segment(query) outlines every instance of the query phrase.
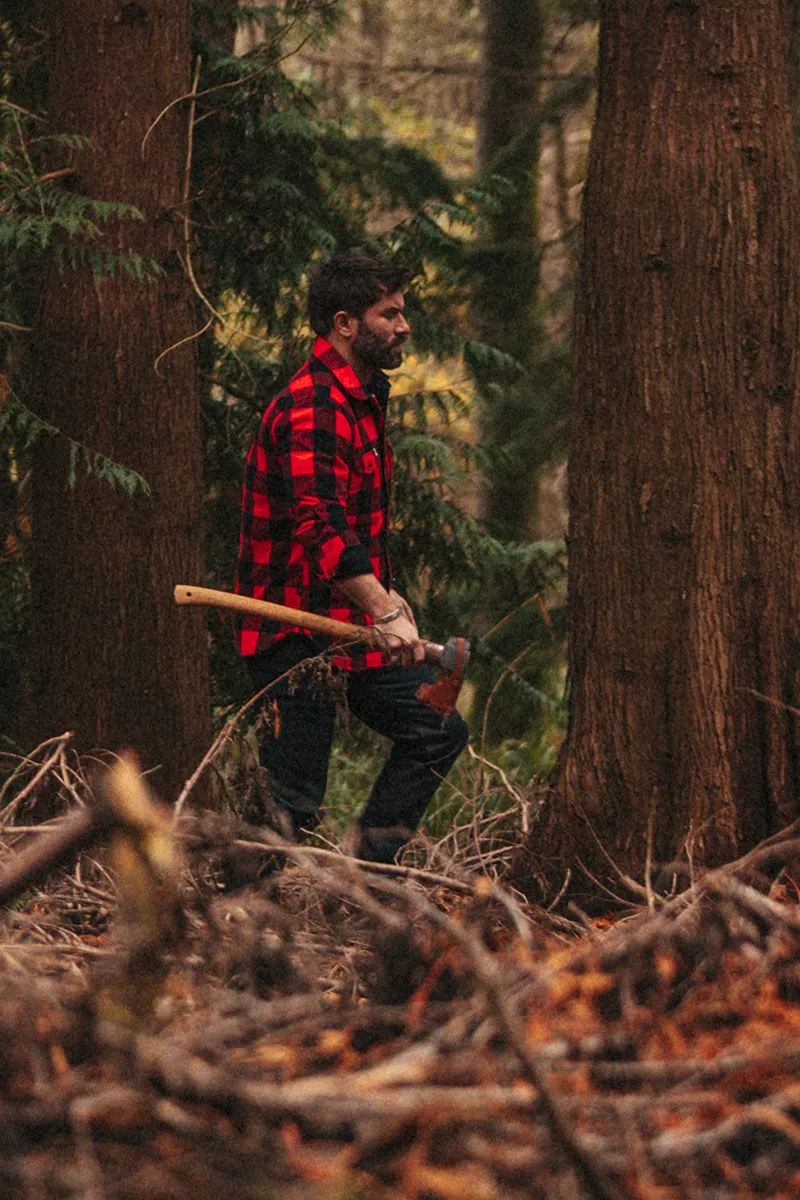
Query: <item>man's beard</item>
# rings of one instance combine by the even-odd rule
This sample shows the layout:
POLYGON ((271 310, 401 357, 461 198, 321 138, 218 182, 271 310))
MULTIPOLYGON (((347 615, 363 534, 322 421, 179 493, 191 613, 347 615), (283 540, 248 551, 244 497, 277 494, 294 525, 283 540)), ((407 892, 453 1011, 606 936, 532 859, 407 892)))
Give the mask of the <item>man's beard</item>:
POLYGON ((352 353, 365 365, 374 369, 393 369, 401 365, 403 357, 402 342, 388 343, 382 339, 361 323, 351 345, 352 353))

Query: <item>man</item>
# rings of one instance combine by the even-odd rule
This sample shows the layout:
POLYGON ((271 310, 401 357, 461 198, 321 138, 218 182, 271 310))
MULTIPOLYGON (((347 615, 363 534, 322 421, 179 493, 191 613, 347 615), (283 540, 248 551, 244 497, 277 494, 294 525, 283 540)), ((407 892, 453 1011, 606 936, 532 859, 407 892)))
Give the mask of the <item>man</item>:
MULTIPOLYGON (((418 825, 436 789, 466 743, 468 729, 458 713, 445 720, 415 698, 417 687, 430 678, 412 609, 394 589, 388 550, 388 535, 392 453, 385 429, 389 382, 383 371, 399 367, 410 330, 404 313, 405 270, 362 254, 338 254, 312 274, 308 297, 310 324, 317 335, 311 358, 267 407, 247 459, 236 591, 357 624, 378 624, 385 635, 385 649, 356 644, 335 649, 334 666, 345 675, 348 709, 394 744, 359 820, 358 856, 373 861, 390 862, 418 825)), ((237 619, 237 642, 256 688, 276 681, 270 695, 278 705, 275 729, 262 742, 262 761, 269 772, 275 801, 292 836, 312 826, 325 794, 335 715, 335 701, 319 694, 307 673, 298 681, 286 680, 286 671, 327 648, 330 640, 246 615, 237 619)))

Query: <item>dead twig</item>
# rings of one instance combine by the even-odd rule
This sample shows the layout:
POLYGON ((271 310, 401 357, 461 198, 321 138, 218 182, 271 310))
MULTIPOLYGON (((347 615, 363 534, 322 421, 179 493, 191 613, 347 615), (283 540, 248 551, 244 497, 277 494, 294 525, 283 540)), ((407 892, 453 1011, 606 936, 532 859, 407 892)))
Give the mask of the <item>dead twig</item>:
POLYGON ((30 845, 18 852, 0 876, 0 903, 8 904, 48 875, 53 870, 67 861, 102 835, 114 822, 113 814, 103 805, 80 810, 62 822, 59 828, 43 837, 35 839, 30 845))
POLYGON ((308 846, 297 846, 271 831, 264 831, 257 841, 238 838, 232 843, 242 848, 267 850, 271 847, 282 850, 301 866, 312 860, 340 864, 351 864, 368 873, 415 880, 462 894, 475 894, 475 886, 456 878, 398 864, 375 863, 357 859, 350 859, 339 851, 334 851, 308 846))
MULTIPOLYGON (((529 1047, 524 1028, 518 1013, 509 1001, 506 983, 495 961, 472 934, 415 893, 406 893, 411 904, 431 921, 443 928, 467 955, 478 981, 485 991, 498 1025, 508 1038, 520 1062, 524 1074, 539 1094, 544 1112, 556 1141, 590 1195, 598 1200, 623 1200, 623 1193, 607 1178, 571 1128, 559 1101, 549 1087, 545 1073, 529 1047)), ((397 894, 397 885, 382 880, 380 886, 397 894)))
POLYGON ((35 754, 50 746, 54 747, 35 772, 32 778, 14 798, 3 806, 7 792, 23 770, 35 761, 31 755, 22 759, 0 791, 0 825, 7 825, 24 802, 36 789, 41 781, 60 759, 66 746, 73 736, 72 732, 66 732, 42 743, 32 754, 35 754))

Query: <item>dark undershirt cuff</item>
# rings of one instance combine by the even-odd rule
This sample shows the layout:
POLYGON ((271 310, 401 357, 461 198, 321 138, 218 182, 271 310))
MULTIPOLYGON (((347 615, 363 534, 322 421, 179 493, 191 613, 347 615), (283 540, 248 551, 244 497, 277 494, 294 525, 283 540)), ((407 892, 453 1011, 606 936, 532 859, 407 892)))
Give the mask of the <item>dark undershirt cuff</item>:
POLYGON ((340 556, 334 578, 339 579, 346 579, 361 575, 373 574, 372 565, 367 550, 361 545, 351 545, 345 547, 340 556))

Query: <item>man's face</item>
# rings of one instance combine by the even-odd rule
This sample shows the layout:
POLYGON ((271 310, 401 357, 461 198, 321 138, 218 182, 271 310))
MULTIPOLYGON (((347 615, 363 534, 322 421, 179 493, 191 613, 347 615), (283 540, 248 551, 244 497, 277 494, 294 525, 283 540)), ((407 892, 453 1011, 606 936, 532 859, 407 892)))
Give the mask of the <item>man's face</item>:
POLYGON ((384 370, 397 368, 402 362, 403 355, 402 348, 411 331, 404 315, 405 304, 402 291, 384 294, 380 300, 365 310, 358 322, 358 327, 351 344, 353 355, 367 368, 384 370))

